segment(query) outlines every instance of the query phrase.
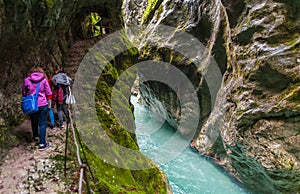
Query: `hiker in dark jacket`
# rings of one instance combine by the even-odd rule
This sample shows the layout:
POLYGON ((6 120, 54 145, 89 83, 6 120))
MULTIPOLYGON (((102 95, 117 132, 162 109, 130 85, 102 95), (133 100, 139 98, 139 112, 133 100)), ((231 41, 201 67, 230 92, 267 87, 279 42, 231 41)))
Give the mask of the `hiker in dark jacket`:
POLYGON ((68 120, 70 119, 68 111, 66 109, 66 98, 67 94, 66 90, 67 88, 70 84, 72 80, 69 76, 66 75, 63 68, 57 66, 55 72, 56 74, 52 77, 52 81, 54 84, 54 88, 52 100, 52 104, 55 105, 56 105, 57 111, 58 116, 60 124, 60 128, 64 128, 65 126, 65 124, 62 113, 63 111, 68 120))
POLYGON ((50 142, 46 142, 46 134, 47 122, 48 104, 47 97, 51 96, 52 93, 44 72, 42 68, 38 67, 35 67, 31 69, 29 76, 25 78, 23 83, 22 90, 23 97, 27 96, 31 94, 35 94, 38 83, 40 83, 40 88, 38 94, 38 111, 32 114, 30 114, 32 129, 33 135, 33 140, 37 143, 39 137, 39 149, 42 150, 46 149, 50 146, 50 142))

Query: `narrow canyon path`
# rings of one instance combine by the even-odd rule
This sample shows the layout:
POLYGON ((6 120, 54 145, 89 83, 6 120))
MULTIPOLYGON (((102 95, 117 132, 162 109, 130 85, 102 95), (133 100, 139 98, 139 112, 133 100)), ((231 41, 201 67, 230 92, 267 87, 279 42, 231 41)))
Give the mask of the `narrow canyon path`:
MULTIPOLYGON (((38 146, 36 146, 34 142, 22 142, 16 147, 10 150, 6 156, 0 168, 0 193, 8 193, 12 194, 14 193, 23 194, 43 193, 52 194, 62 192, 62 193, 71 192, 74 187, 73 183, 70 183, 70 174, 67 175, 68 179, 64 180, 59 177, 63 177, 64 168, 63 170, 65 143, 65 129, 59 129, 53 130, 47 127, 47 140, 51 142, 51 147, 48 149, 43 151, 39 151, 38 146)), ((31 129, 30 120, 26 120, 20 125, 13 130, 16 134, 25 136, 30 133, 31 129)))
MULTIPOLYGON (((48 149, 40 152, 38 148, 33 142, 24 141, 31 138, 31 127, 30 120, 26 120, 14 129, 14 133, 22 137, 23 141, 18 145, 9 151, 5 157, 0 168, 0 194, 24 194, 45 193, 49 194, 60 193, 76 193, 76 189, 78 186, 79 175, 76 170, 76 159, 67 162, 67 178, 64 178, 64 163, 65 141, 65 133, 66 129, 59 129, 53 130, 47 128, 47 138, 51 143, 51 147, 48 149)), ((74 42, 66 55, 63 59, 66 73, 73 79, 80 64, 82 59, 87 51, 94 45, 97 40, 92 39, 88 40, 78 40, 74 42)), ((69 147, 67 152, 70 152, 69 147)))

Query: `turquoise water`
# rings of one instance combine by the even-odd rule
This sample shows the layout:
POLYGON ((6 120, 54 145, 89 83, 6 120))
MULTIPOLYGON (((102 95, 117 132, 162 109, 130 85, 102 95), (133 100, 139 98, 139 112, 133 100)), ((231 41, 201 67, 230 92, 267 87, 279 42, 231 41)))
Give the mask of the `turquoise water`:
POLYGON ((159 149, 167 149, 162 146, 164 145, 172 140, 174 143, 175 130, 146 108, 137 103, 137 97, 132 97, 131 101, 134 106, 134 113, 135 117, 137 141, 142 152, 158 164, 168 177, 169 183, 174 194, 200 194, 204 193, 225 194, 238 194, 251 193, 244 188, 234 179, 226 174, 226 172, 212 163, 206 158, 201 156, 188 147, 182 150, 166 150, 162 151, 159 149), (171 159, 169 154, 165 154, 167 151, 173 154, 171 159), (161 159, 165 156, 168 159, 161 159), (177 154, 177 157, 173 156, 177 154), (156 149, 159 150, 157 153, 156 149))

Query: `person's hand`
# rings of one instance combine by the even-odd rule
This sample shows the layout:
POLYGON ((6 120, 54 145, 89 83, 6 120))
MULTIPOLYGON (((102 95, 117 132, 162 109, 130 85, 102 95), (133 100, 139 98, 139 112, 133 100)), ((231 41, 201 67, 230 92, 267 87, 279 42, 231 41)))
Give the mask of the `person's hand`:
POLYGON ((50 100, 52 99, 48 100, 48 108, 51 109, 52 104, 52 100, 50 100))

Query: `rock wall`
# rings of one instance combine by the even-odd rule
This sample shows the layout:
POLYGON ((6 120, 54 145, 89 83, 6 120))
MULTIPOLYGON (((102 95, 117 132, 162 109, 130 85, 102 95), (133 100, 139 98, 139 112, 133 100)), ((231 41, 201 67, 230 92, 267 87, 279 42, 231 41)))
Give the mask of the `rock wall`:
MULTIPOLYGON (((194 85, 199 84, 201 89, 198 94, 201 98, 201 115, 203 119, 199 128, 199 135, 194 142, 196 147, 200 152, 214 157, 219 164, 223 165, 249 187, 261 193, 294 193, 299 192, 300 158, 300 127, 300 60, 299 52, 300 38, 299 29, 300 19, 298 10, 300 6, 299 1, 263 0, 215 0, 211 1, 189 0, 185 1, 169 0, 157 0, 149 1, 125 0, 123 4, 124 20, 127 26, 148 24, 151 28, 155 28, 160 24, 172 26, 190 33, 204 44, 208 50, 208 53, 213 55, 223 76, 223 81, 213 107, 210 106, 210 94, 201 75, 195 76, 194 85), (209 117, 204 117, 210 113, 209 117)), ((174 113, 181 111, 179 107, 174 110, 178 103, 160 90, 165 87, 150 83, 145 86, 154 91, 149 99, 160 99, 171 116, 179 120, 174 113), (170 107, 170 99, 174 102, 170 107)), ((141 60, 146 60, 155 58, 160 60, 174 58, 174 52, 165 52, 157 55, 157 48, 149 48, 144 45, 140 46, 141 60)), ((186 73, 194 71, 193 66, 188 63, 179 60, 172 64, 180 68, 190 66, 186 73)))
MULTIPOLYGON (((259 1, 249 1, 236 27, 232 29, 233 48, 235 56, 235 61, 232 66, 232 71, 226 79, 221 92, 225 100, 216 107, 216 114, 222 112, 224 125, 220 127, 220 134, 227 156, 231 159, 231 164, 239 176, 244 180, 245 184, 265 193, 290 192, 299 192, 299 184, 299 157, 300 141, 299 130, 299 114, 300 108, 298 99, 299 93, 299 59, 299 16, 293 9, 300 6, 294 0, 289 3, 259 1)), ((206 139, 200 137, 197 141, 199 149, 207 144, 206 139)), ((203 131, 216 124, 213 122, 207 122, 203 131)))
POLYGON ((88 10, 103 10, 103 6, 107 10, 109 9, 107 16, 111 18, 115 29, 121 24, 119 15, 121 11, 121 1, 98 1, 94 0, 84 1, 77 1, 69 0, 65 1, 49 0, 28 0, 24 1, 18 0, 14 1, 4 0, 0 0, 0 14, 1 38, 0 43, 1 51, 0 55, 1 63, 0 70, 2 73, 2 78, 0 81, 0 107, 1 111, 0 116, 0 124, 11 124, 17 121, 21 113, 20 104, 21 85, 23 80, 33 65, 42 65, 51 73, 55 65, 63 65, 62 57, 66 54, 74 39, 79 36, 74 29, 74 25, 79 25, 88 10))
MULTIPOLYGON (((118 0, 101 1, 97 0, 80 1, 68 0, 61 1, 55 0, 0 0, 0 27, 1 38, 0 43, 1 51, 0 55, 1 63, 0 70, 2 79, 0 81, 0 124, 1 128, 7 131, 1 131, 1 145, 5 143, 2 134, 7 135, 9 128, 2 128, 2 125, 16 125, 24 116, 20 108, 21 88, 23 80, 34 65, 41 65, 46 68, 47 72, 51 74, 52 70, 55 65, 65 65, 63 59, 67 54, 70 47, 76 39, 83 38, 80 26, 89 12, 100 12, 110 19, 113 30, 116 31, 122 27, 121 8, 122 2, 118 0)), ((141 161, 152 166, 152 169, 140 170, 135 170, 118 168, 98 158, 89 149, 85 147, 87 157, 95 176, 92 185, 92 189, 97 193, 130 193, 134 192, 159 193, 168 193, 168 187, 166 178, 162 172, 152 163, 148 161, 141 161)), ((126 60, 117 61, 109 67, 112 72, 107 72, 107 76, 102 79, 101 84, 105 86, 96 91, 97 95, 97 109, 100 113, 99 117, 99 121, 103 122, 104 127, 111 138, 120 145, 126 146, 131 149, 139 150, 134 136, 119 125, 115 118, 111 117, 110 106, 110 98, 104 98, 110 96, 112 81, 116 80, 121 72, 130 65, 130 56, 133 53, 129 53, 126 60)), ((116 161, 124 162, 122 157, 116 152, 116 161)), ((80 64, 73 64, 75 69, 80 64)), ((127 117, 133 117, 130 113, 127 117)))

